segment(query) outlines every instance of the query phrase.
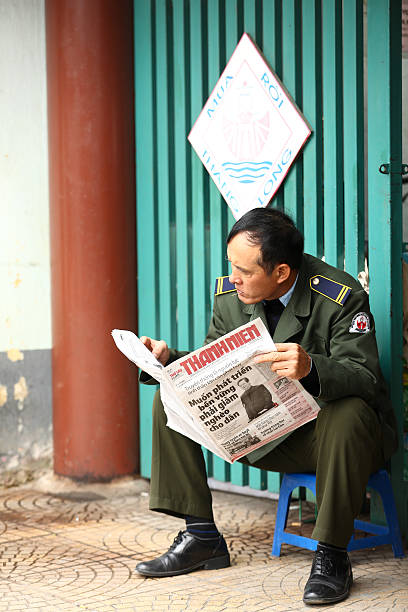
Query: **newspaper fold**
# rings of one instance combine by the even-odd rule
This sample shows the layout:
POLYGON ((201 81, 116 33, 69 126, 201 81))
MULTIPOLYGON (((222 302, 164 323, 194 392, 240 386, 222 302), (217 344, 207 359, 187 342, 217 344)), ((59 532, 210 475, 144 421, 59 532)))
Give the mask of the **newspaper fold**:
POLYGON ((311 395, 306 392, 298 381, 276 375, 267 363, 256 364, 254 360, 256 355, 276 350, 273 340, 261 319, 257 318, 193 352, 164 367, 131 331, 113 329, 112 335, 117 347, 132 361, 160 383, 160 393, 167 417, 167 426, 188 437, 230 463, 316 418, 319 407, 311 395))

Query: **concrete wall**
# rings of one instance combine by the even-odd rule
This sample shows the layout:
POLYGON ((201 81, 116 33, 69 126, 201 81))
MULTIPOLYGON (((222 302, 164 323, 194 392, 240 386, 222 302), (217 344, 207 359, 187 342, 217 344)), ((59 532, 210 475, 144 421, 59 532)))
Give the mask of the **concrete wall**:
POLYGON ((0 262, 1 293, 0 306, 0 469, 19 467, 27 460, 49 454, 51 447, 51 344, 50 281, 47 134, 44 0, 0 0, 0 115, 1 119, 0 140, 0 213, 1 217, 0 262))

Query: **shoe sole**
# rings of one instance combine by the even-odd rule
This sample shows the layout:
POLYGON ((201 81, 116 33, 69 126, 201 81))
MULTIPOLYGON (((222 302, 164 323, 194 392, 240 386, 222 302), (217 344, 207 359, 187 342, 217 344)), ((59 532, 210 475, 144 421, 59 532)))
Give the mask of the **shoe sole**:
POLYGON ((328 599, 329 598, 322 599, 318 599, 310 600, 303 598, 303 602, 307 605, 324 605, 324 604, 328 605, 342 601, 346 599, 349 595, 353 582, 353 577, 351 576, 349 583, 347 586, 346 592, 337 597, 328 599))
POLYGON ((213 558, 203 562, 194 565, 188 568, 166 572, 142 572, 135 568, 135 571, 144 576, 151 577, 168 577, 185 574, 194 571, 201 569, 206 570, 215 570, 230 567, 231 564, 229 555, 225 555, 225 556, 213 558))

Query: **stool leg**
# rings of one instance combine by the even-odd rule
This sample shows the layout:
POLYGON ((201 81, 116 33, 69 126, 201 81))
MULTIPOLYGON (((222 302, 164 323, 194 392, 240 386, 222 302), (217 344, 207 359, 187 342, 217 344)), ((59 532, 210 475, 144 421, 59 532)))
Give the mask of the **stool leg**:
POLYGON ((280 552, 282 543, 282 535, 286 526, 289 509, 293 488, 289 483, 288 485, 284 476, 280 489, 278 505, 276 517, 274 535, 272 551, 272 555, 276 556, 280 556, 280 552))
POLYGON ((368 485, 373 487, 380 493, 388 526, 390 533, 392 547, 395 557, 404 557, 403 547, 400 532, 398 519, 391 482, 387 472, 385 470, 381 470, 371 478, 368 485))

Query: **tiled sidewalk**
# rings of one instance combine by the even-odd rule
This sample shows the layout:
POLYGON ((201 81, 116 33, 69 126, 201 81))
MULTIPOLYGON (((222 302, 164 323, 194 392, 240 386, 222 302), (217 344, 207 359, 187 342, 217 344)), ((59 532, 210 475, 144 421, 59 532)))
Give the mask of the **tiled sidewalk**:
MULTIPOLYGON (((0 612, 7 610, 32 611, 71 611, 86 610, 101 612, 117 610, 164 611, 266 611, 313 610, 302 605, 303 588, 309 572, 313 553, 284 545, 281 558, 270 557, 276 501, 214 492, 216 522, 223 531, 230 548, 232 563, 231 568, 215 571, 202 571, 179 577, 160 579, 146 579, 132 572, 136 562, 152 558, 165 551, 183 524, 179 520, 148 512, 148 486, 145 481, 126 479, 107 485, 75 485, 68 481, 47 475, 30 486, 0 490, 0 612)), ((408 610, 408 558, 395 560, 389 546, 378 549, 351 553, 355 582, 350 598, 334 607, 318 607, 318 611, 327 609, 393 611, 408 610)), ((290 522, 297 522, 297 510, 290 513, 290 522)), ((302 534, 310 530, 310 526, 304 525, 302 534)))

